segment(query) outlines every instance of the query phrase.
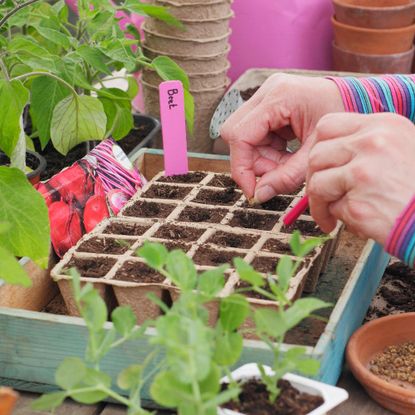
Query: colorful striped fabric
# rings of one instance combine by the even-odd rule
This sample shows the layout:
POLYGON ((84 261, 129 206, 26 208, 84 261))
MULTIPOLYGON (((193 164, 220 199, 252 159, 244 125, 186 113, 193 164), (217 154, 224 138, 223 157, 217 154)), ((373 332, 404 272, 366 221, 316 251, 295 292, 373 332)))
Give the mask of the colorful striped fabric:
MULTIPOLYGON (((336 83, 340 91, 346 111, 366 114, 382 112, 389 112, 399 114, 415 122, 415 75, 384 75, 386 76, 359 78, 353 77, 346 77, 342 78, 332 77, 328 78, 336 83)), ((415 268, 415 196, 411 202, 397 219, 395 224, 388 238, 385 249, 391 254, 399 258, 412 268, 415 268)))

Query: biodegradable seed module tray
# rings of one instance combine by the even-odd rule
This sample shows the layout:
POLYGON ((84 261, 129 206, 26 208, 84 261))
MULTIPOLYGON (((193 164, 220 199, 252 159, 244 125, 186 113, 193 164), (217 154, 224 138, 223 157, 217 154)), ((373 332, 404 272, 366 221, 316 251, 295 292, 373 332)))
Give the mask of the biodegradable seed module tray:
MULTIPOLYGON (((281 195, 260 206, 251 207, 229 175, 209 172, 192 172, 186 175, 166 177, 161 172, 156 176, 134 196, 117 217, 105 220, 91 233, 83 238, 52 271, 52 276, 58 281, 70 313, 75 311, 69 288, 67 269, 74 266, 79 270, 83 282, 92 282, 107 301, 111 302, 111 286, 119 304, 129 304, 134 310, 140 322, 158 315, 161 310, 146 296, 150 292, 168 303, 177 297, 177 289, 161 275, 147 266, 135 253, 145 241, 161 242, 169 249, 182 249, 191 257, 200 271, 226 263, 232 264, 232 258, 241 257, 261 273, 273 275, 280 256, 290 253, 288 242, 293 231, 298 228, 304 237, 320 235, 320 231, 310 216, 304 215, 290 228, 283 228, 282 217, 304 194, 302 190, 296 195, 281 195)), ((335 244, 332 240, 323 247, 319 247, 305 260, 290 285, 289 296, 292 300, 300 296, 306 284, 313 287, 335 244)), ((220 296, 227 296, 237 288, 244 288, 244 283, 240 281, 234 269, 230 268, 227 274, 227 283, 220 296)), ((246 292, 249 301, 258 306, 276 306, 272 302, 252 292, 246 292)), ((211 305, 211 319, 217 318, 217 307, 211 305)), ((339 228, 332 235, 337 238, 339 228)))

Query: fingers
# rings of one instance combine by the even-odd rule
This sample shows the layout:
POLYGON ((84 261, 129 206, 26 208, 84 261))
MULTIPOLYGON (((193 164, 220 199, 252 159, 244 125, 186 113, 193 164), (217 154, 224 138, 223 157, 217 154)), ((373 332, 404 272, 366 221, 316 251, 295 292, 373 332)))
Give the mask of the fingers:
POLYGON ((333 113, 326 115, 320 119, 316 126, 316 142, 352 135, 363 128, 367 123, 367 116, 361 114, 351 113, 333 113))

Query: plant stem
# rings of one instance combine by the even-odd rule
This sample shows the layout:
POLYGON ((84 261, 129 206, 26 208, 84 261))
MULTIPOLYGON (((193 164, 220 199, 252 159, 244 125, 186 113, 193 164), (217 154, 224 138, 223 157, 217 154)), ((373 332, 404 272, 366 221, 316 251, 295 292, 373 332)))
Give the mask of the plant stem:
POLYGON ((5 24, 7 20, 19 11, 24 8, 40 0, 28 0, 27 2, 20 4, 13 9, 3 17, 0 21, 0 28, 5 24))
POLYGON ((2 71, 3 72, 6 79, 7 80, 9 81, 10 79, 8 71, 6 66, 3 60, 3 59, 0 58, 0 67, 2 71))

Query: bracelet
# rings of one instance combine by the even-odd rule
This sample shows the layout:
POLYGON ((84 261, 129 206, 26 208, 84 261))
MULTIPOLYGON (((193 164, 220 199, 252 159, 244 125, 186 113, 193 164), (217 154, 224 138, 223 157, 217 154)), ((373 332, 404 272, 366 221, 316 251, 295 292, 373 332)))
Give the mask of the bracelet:
POLYGON ((399 258, 412 268, 415 268, 415 195, 408 205, 398 217, 388 237, 385 248, 388 253, 399 258))

